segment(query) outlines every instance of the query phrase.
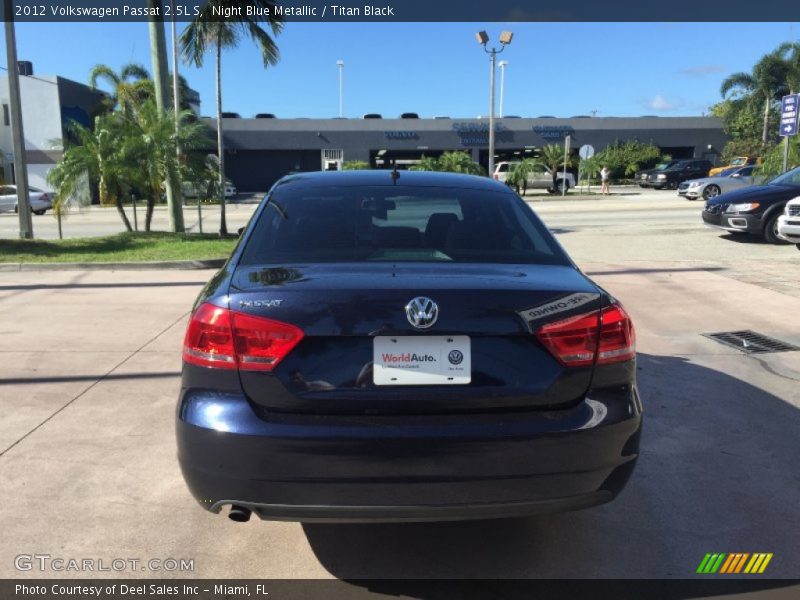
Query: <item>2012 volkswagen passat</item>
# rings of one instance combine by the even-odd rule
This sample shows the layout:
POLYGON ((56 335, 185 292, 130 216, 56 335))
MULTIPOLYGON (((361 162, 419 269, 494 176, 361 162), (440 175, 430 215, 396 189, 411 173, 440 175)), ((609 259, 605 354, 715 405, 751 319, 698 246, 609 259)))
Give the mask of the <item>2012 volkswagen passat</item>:
POLYGON ((503 517, 587 507, 611 500, 625 486, 637 460, 642 411, 635 380, 634 328, 625 309, 574 265, 530 207, 504 185, 486 178, 442 173, 366 171, 292 174, 279 181, 261 203, 227 264, 206 284, 193 309, 183 345, 183 375, 177 415, 178 452, 183 475, 197 502, 214 513, 229 506, 229 517, 243 522, 253 513, 264 519, 308 521, 427 520, 503 517))

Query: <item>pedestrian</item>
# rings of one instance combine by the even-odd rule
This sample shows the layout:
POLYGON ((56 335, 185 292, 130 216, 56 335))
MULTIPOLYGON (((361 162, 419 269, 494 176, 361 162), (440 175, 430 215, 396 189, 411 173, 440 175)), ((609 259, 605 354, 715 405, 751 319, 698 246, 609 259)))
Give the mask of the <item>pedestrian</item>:
POLYGON ((610 195, 609 185, 609 181, 610 171, 607 166, 604 165, 600 171, 601 181, 601 194, 606 195, 610 195))

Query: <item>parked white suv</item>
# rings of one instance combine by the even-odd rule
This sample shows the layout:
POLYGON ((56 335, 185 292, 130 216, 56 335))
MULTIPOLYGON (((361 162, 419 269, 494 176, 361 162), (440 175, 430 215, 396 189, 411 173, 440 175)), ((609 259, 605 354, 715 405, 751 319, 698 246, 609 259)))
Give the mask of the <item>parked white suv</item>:
MULTIPOLYGON (((556 184, 554 189, 552 172, 546 166, 538 165, 527 175, 526 189, 545 189, 552 193, 562 191, 562 186, 566 185, 566 190, 575 187, 575 181, 574 176, 567 171, 565 179, 563 172, 558 172, 556 176, 556 184)), ((510 173, 519 162, 511 161, 503 161, 497 163, 493 175, 494 179, 505 183, 510 173)))
POLYGON ((785 205, 784 214, 779 217, 778 224, 778 236, 792 243, 796 243, 799 250, 800 248, 800 196, 791 200, 785 205))

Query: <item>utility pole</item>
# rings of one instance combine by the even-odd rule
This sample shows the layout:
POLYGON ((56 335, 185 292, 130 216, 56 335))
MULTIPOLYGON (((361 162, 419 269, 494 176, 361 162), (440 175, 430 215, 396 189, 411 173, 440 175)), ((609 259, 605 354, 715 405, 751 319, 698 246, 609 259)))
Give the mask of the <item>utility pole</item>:
POLYGON ((11 0, 5 0, 4 4, 5 16, 5 31, 9 89, 9 105, 12 131, 14 158, 14 170, 16 187, 19 222, 19 234, 21 239, 33 239, 33 226, 30 205, 25 152, 24 133, 21 104, 19 74, 16 47, 15 28, 13 20, 13 8, 11 0))
MULTIPOLYGON (((167 104, 167 65, 166 42, 164 29, 163 8, 161 0, 148 0, 148 7, 155 16, 150 16, 148 20, 150 39, 153 76, 157 107, 160 115, 165 115, 167 104)), ((172 232, 184 232, 184 225, 180 189, 177 185, 178 173, 167 173, 166 191, 170 228, 172 232)))
POLYGON ((339 111, 338 115, 340 119, 343 118, 343 72, 344 60, 337 60, 338 73, 339 93, 339 111))
POLYGON ((504 91, 505 69, 509 61, 503 60, 499 61, 498 65, 500 69, 500 91, 499 108, 498 115, 501 119, 504 114, 504 91))

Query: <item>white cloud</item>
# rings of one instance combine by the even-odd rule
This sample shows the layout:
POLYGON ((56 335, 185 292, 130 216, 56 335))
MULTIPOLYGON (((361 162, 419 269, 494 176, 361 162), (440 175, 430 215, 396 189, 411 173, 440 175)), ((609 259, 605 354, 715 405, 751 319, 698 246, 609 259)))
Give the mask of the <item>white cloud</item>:
POLYGON ((671 101, 661 94, 657 94, 652 98, 645 102, 646 108, 657 111, 671 111, 679 108, 680 102, 671 101))

